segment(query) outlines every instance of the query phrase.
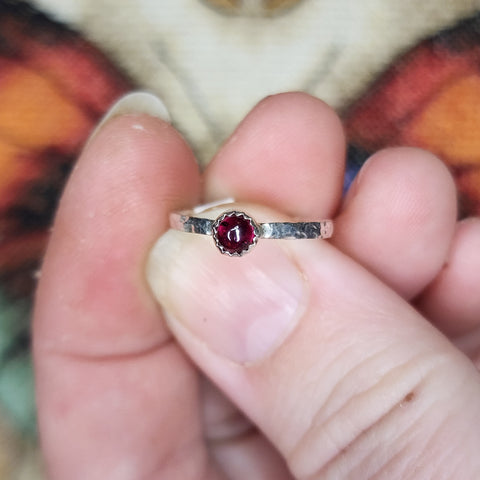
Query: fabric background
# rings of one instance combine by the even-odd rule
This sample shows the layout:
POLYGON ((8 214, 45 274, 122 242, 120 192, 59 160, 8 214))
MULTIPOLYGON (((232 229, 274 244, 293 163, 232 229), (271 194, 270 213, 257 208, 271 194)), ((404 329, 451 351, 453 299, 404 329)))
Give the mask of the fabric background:
POLYGON ((146 89, 159 95, 166 103, 175 125, 191 143, 203 166, 246 112, 265 95, 290 90, 304 90, 334 105, 344 120, 349 144, 345 190, 368 155, 384 146, 413 145, 431 149, 445 161, 457 180, 461 216, 480 214, 480 15, 480 0, 424 1, 364 0, 113 0, 36 0, 29 3, 0 0, 0 479, 43 479, 35 433, 35 414, 29 344, 29 326, 32 296, 58 198, 74 161, 95 124, 114 101, 130 89, 146 89))

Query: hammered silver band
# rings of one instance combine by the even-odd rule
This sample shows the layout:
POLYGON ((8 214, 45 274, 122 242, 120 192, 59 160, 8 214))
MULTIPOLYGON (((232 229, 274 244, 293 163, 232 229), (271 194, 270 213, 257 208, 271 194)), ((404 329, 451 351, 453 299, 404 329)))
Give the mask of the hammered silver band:
MULTIPOLYGON (((259 238, 270 239, 326 239, 331 237, 333 233, 333 220, 323 220, 315 222, 277 222, 257 223, 259 230, 259 238)), ((175 212, 170 215, 170 224, 171 228, 184 232, 205 235, 213 235, 213 226, 216 220, 193 216, 188 212, 175 212)))
POLYGON ((274 222, 258 223, 247 213, 237 210, 225 210, 215 219, 206 218, 197 215, 207 211, 214 207, 224 207, 233 206, 232 200, 228 199, 204 205, 200 205, 191 210, 171 213, 170 218, 170 228, 184 232, 212 236, 216 247, 223 254, 234 257, 239 257, 249 252, 257 243, 259 238, 270 239, 325 239, 331 237, 333 233, 333 221, 325 220, 310 222, 274 222))

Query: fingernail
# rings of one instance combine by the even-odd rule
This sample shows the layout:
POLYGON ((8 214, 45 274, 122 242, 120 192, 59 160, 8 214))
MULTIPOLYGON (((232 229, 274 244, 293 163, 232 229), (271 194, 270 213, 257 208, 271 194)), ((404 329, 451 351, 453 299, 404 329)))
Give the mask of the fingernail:
POLYGON ((153 293, 164 309, 168 321, 174 328, 176 322, 181 323, 185 330, 217 354, 239 364, 254 364, 269 356, 282 344, 298 323, 305 300, 307 289, 302 275, 288 254, 274 241, 262 241, 248 254, 239 258, 228 257, 219 253, 210 237, 188 234, 176 231, 168 231, 157 242, 150 254, 147 269, 147 277, 153 293))
POLYGON ((167 122, 170 122, 170 115, 163 101, 153 94, 146 92, 133 92, 123 96, 109 109, 90 135, 89 142, 96 136, 99 131, 108 121, 117 116, 129 114, 146 114, 158 118, 167 122))

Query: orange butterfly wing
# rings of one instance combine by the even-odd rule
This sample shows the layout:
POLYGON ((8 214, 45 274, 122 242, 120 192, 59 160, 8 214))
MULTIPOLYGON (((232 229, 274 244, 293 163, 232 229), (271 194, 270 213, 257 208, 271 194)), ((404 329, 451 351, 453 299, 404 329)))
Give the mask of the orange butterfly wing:
POLYGON ((0 2, 0 278, 3 288, 14 294, 30 293, 33 283, 32 273, 37 268, 48 238, 48 233, 59 194, 73 162, 86 138, 105 110, 122 94, 130 89, 131 85, 127 78, 116 70, 106 57, 77 34, 50 20, 22 3, 0 2))
POLYGON ((371 152, 388 146, 403 145, 417 146, 434 152, 444 160, 454 174, 460 192, 462 216, 480 214, 480 109, 480 15, 461 23, 453 29, 443 32, 424 42, 401 58, 371 87, 370 91, 348 110, 345 117, 348 138, 355 147, 371 152))

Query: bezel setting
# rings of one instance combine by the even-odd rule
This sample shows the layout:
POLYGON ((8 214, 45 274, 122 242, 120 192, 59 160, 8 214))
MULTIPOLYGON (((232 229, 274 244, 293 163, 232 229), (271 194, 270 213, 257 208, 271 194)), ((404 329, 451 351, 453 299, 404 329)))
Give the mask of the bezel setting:
MULTIPOLYGON (((257 243, 260 236, 260 230, 258 224, 246 213, 239 211, 228 211, 221 214, 214 222, 212 226, 212 235, 216 246, 222 254, 239 257, 244 255, 249 252, 257 243), (222 224, 227 220, 232 220, 235 218, 242 220, 237 223, 241 224, 246 222, 248 227, 252 229, 247 232, 239 232, 247 237, 243 240, 236 241, 239 243, 238 248, 229 247, 225 244, 232 240, 223 238, 220 231, 222 224)), ((242 225, 238 225, 239 228, 242 225)))

